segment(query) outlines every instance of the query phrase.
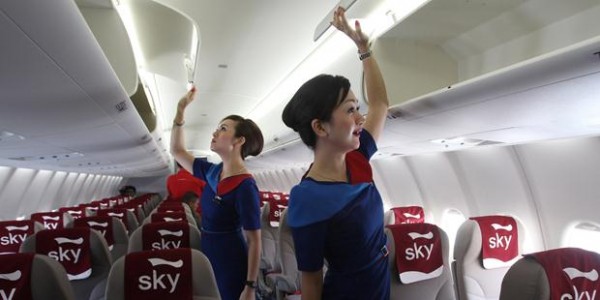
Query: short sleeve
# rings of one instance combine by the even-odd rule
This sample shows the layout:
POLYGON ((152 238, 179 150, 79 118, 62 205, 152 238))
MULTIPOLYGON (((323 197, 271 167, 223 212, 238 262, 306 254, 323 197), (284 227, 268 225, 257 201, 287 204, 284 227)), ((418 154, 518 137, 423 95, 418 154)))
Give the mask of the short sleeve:
POLYGON ((358 151, 362 153, 367 159, 370 159, 373 155, 378 150, 375 141, 370 133, 366 130, 362 130, 359 138, 360 142, 360 147, 359 145, 358 151))
POLYGON ((208 171, 213 165, 213 164, 202 158, 195 158, 193 164, 193 175, 198 178, 203 179, 201 180, 207 181, 206 176, 208 171))
POLYGON ((291 229, 295 247, 296 258, 298 266, 298 270, 308 272, 315 272, 322 269, 324 260, 324 254, 327 224, 326 221, 323 221, 300 227, 292 227, 291 229))
POLYGON ((235 205, 235 208, 240 218, 242 226, 245 230, 256 230, 261 228, 260 219, 260 205, 258 189, 254 180, 250 179, 245 179, 240 185, 237 190, 237 197, 235 205))

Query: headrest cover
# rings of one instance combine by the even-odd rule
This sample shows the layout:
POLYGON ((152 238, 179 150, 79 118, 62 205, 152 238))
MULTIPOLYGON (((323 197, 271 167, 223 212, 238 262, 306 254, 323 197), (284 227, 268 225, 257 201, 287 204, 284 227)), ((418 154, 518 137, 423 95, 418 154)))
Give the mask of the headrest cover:
POLYGON ((25 239, 34 232, 34 221, 30 220, 22 220, 20 221, 6 221, 0 222, 0 254, 17 253, 19 252, 19 248, 25 239))
POLYGON ((443 272, 443 253, 440 234, 437 226, 426 223, 418 224, 400 224, 388 225, 389 230, 391 231, 394 238, 395 245, 396 265, 401 283, 407 284, 439 277, 443 272))
POLYGON ((107 243, 111 251, 115 243, 113 233, 113 217, 105 216, 96 216, 92 217, 87 217, 76 219, 74 222, 74 227, 81 227, 90 228, 96 230, 102 234, 107 242, 107 243))
POLYGON ((128 254, 125 259, 125 269, 124 273, 125 287, 125 299, 147 299, 152 300, 175 299, 192 299, 192 272, 191 249, 170 249, 172 250, 150 251, 145 251, 128 254))
POLYGON ((550 288, 550 300, 579 299, 593 300, 600 291, 600 282, 599 278, 600 266, 600 255, 597 253, 577 248, 561 248, 537 253, 529 254, 525 257, 530 257, 538 261, 545 271, 550 288))
POLYGON ((90 228, 68 228, 70 229, 46 230, 42 230, 36 234, 36 253, 43 254, 48 256, 60 262, 66 270, 69 280, 79 280, 88 278, 92 272, 92 268, 90 248, 90 228))
POLYGON ((157 206, 160 208, 161 207, 179 207, 183 208, 183 203, 180 201, 176 201, 172 200, 174 201, 165 201, 159 204, 161 205, 157 206))
POLYGON ((142 250, 158 250, 182 248, 190 248, 189 224, 183 220, 178 222, 155 222, 144 225, 142 229, 142 250))
POLYGON ((128 228, 130 227, 128 217, 128 210, 125 208, 112 208, 110 209, 102 209, 97 211, 97 216, 105 216, 114 217, 120 219, 128 230, 132 230, 135 228, 128 228))
POLYGON ((68 213, 74 219, 76 219, 87 216, 86 215, 86 211, 84 207, 61 207, 63 208, 59 208, 59 212, 64 213, 68 213))
POLYGON ((63 223, 63 213, 59 212, 44 212, 40 213, 35 213, 31 215, 30 219, 38 222, 44 225, 44 228, 52 230, 56 229, 60 229, 64 228, 63 223))
POLYGON ((424 212, 422 206, 406 206, 404 207, 395 207, 391 209, 393 211, 395 218, 395 224, 405 224, 420 223, 424 223, 424 212))
POLYGON ((288 205, 288 201, 282 199, 282 200, 269 199, 269 225, 272 227, 279 227, 280 219, 283 212, 287 207, 288 205))
POLYGON ((183 221, 187 222, 187 220, 186 216, 184 212, 171 212, 169 213, 155 213, 151 215, 151 223, 158 222, 179 222, 183 221))
POLYGON ((511 216, 483 216, 470 218, 478 223, 482 237, 482 265, 486 269, 505 267, 511 266, 518 258, 518 229, 516 221, 511 216))
POLYGON ((4 255, 0 256, 0 295, 1 299, 9 299, 30 300, 32 299, 31 288, 31 283, 30 274, 35 253, 20 253, 16 254, 4 255))
POLYGON ((172 205, 174 206, 168 205, 162 205, 164 206, 160 206, 157 208, 157 212, 161 213, 166 212, 185 212, 185 209, 180 205, 172 205))

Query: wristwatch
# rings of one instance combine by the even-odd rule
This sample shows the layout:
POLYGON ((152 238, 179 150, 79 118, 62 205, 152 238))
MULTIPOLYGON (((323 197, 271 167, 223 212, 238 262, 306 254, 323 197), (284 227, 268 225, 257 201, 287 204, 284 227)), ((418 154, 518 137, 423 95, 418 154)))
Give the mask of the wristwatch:
POLYGON ((253 281, 247 280, 245 283, 245 285, 251 288, 256 289, 257 287, 257 285, 255 281, 253 281))

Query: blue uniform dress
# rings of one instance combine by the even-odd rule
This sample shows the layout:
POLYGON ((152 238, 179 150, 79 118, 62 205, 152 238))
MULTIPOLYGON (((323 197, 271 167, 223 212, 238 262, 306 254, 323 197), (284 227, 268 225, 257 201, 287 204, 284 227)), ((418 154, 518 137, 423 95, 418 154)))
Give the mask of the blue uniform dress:
POLYGON ((195 159, 193 167, 194 176, 204 180, 207 184, 203 191, 201 200, 202 208, 202 227, 201 244, 202 250, 212 265, 222 300, 238 299, 244 288, 247 274, 248 247, 240 229, 251 230, 260 229, 260 209, 258 189, 255 181, 250 174, 237 175, 219 180, 222 169, 222 164, 216 165, 201 159, 195 159))
POLYGON ((378 150, 372 137, 367 131, 363 130, 360 137, 360 148, 345 155, 349 182, 322 182, 309 178, 305 178, 291 190, 288 212, 288 223, 292 230, 298 266, 300 271, 314 272, 322 269, 324 258, 329 264, 323 286, 322 299, 389 299, 390 279, 388 269, 386 239, 383 229, 383 205, 381 197, 374 184, 369 159, 378 150))

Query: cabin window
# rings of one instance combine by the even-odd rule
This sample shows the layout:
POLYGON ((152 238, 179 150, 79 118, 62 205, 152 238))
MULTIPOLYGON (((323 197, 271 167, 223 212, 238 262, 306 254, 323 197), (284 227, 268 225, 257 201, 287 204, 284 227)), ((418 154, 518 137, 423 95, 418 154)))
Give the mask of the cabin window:
POLYGON ((594 223, 588 222, 581 222, 571 227, 566 231, 563 239, 563 243, 564 247, 576 247, 591 251, 594 251, 600 253, 600 225, 594 223))
POLYGON ((441 221, 440 227, 445 231, 448 236, 449 241, 450 257, 453 257, 453 253, 454 245, 458 229, 466 219, 463 213, 456 209, 447 209, 442 216, 441 221))

